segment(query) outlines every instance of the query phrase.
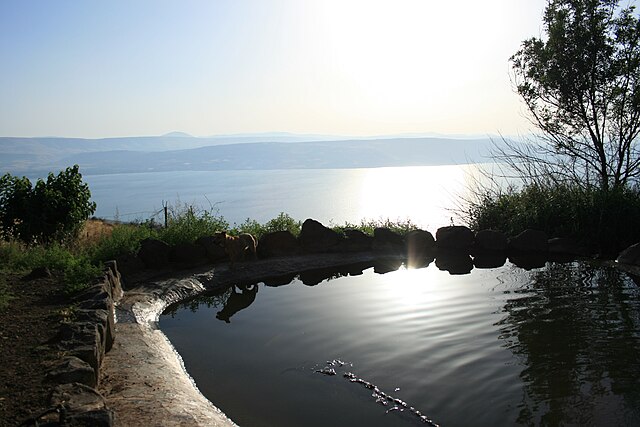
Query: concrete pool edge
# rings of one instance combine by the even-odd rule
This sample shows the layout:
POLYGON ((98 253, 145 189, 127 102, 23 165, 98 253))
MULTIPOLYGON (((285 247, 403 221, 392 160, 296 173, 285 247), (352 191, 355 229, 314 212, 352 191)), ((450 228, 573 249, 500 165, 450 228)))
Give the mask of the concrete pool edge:
POLYGON ((103 363, 99 390, 106 399, 108 406, 116 412, 116 425, 176 426, 180 425, 209 426, 237 426, 221 410, 203 396, 186 370, 181 358, 167 338, 157 327, 158 317, 167 306, 207 291, 237 283, 256 282, 271 277, 297 273, 304 270, 336 267, 360 263, 372 263, 380 256, 370 252, 360 252, 347 254, 316 254, 274 258, 242 263, 232 270, 223 265, 180 272, 171 272, 161 278, 139 281, 135 287, 126 291, 116 310, 116 341, 103 363))

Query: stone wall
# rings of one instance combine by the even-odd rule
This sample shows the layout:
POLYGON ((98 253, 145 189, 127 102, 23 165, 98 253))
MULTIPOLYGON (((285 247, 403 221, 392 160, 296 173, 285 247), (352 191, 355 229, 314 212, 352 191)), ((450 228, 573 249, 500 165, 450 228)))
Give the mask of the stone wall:
POLYGON ((114 422, 114 412, 107 407, 105 399, 97 390, 100 378, 100 371, 105 355, 112 347, 115 337, 115 305, 123 294, 120 275, 114 260, 106 263, 104 273, 92 286, 74 298, 76 308, 69 323, 62 323, 57 334, 50 342, 51 351, 61 356, 58 362, 48 371, 45 381, 51 385, 52 391, 50 404, 52 409, 35 421, 63 425, 112 426, 114 422))

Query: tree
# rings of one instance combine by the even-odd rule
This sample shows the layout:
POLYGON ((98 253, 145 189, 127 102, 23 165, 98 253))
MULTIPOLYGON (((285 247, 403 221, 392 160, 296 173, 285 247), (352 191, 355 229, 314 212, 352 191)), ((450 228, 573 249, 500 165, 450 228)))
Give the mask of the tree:
POLYGON ((85 220, 96 211, 96 203, 90 201, 91 194, 87 184, 83 182, 78 165, 74 165, 56 175, 49 173, 46 181, 39 178, 34 187, 27 177, 18 178, 6 173, 0 180, 0 233, 3 238, 15 238, 29 244, 34 243, 50 243, 54 241, 60 242, 76 236, 85 220))
POLYGON ((516 144, 511 142, 497 153, 498 158, 504 160, 531 181, 546 180, 556 183, 568 183, 591 188, 595 187, 607 192, 621 189, 632 183, 637 183, 640 176, 640 151, 638 145, 638 136, 640 132, 640 21, 633 6, 621 8, 618 0, 549 0, 544 15, 544 37, 525 40, 518 51, 511 58, 517 91, 524 101, 532 122, 541 132, 535 143, 516 144))

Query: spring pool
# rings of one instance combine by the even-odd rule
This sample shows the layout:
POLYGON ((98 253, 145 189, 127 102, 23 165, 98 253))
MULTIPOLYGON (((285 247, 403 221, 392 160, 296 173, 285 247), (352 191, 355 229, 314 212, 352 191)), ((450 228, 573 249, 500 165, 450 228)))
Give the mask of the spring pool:
POLYGON ((414 270, 398 264, 383 269, 359 265, 337 271, 312 271, 274 281, 244 284, 169 307, 158 323, 179 353, 201 392, 240 426, 422 426, 427 418, 438 424, 485 426, 523 424, 640 425, 640 289, 626 273, 584 262, 547 263, 544 267, 526 271, 509 263, 497 268, 474 269, 467 275, 451 275, 438 269, 435 263, 414 270))

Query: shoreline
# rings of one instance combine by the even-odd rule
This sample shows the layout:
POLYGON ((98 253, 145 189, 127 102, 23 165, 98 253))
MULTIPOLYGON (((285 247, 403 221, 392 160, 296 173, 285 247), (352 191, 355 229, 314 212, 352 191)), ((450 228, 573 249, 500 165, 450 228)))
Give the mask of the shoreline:
POLYGON ((168 306, 210 290, 218 289, 235 283, 258 282, 273 277, 295 274, 308 269, 337 268, 353 264, 374 262, 381 257, 369 251, 349 254, 320 254, 292 256, 244 262, 230 270, 225 263, 186 271, 167 271, 149 278, 139 278, 134 287, 125 292, 116 309, 116 339, 102 366, 99 390, 106 400, 108 407, 115 411, 115 426, 137 425, 158 426, 205 426, 238 427, 235 423, 201 393, 194 381, 186 370, 181 357, 157 325, 159 316, 168 306))

